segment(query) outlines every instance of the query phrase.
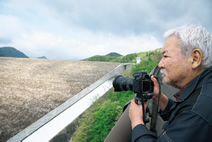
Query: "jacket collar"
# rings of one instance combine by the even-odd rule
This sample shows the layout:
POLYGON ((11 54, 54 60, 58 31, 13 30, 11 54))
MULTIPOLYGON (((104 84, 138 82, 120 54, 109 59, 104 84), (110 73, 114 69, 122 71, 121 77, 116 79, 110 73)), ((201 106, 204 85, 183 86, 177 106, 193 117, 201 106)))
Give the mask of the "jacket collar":
POLYGON ((199 88, 202 87, 203 84, 210 82, 212 82, 212 67, 208 67, 210 68, 207 68, 204 72, 199 75, 194 79, 185 87, 175 94, 174 96, 177 96, 177 98, 176 102, 181 102, 183 101, 191 95, 194 90, 199 88))

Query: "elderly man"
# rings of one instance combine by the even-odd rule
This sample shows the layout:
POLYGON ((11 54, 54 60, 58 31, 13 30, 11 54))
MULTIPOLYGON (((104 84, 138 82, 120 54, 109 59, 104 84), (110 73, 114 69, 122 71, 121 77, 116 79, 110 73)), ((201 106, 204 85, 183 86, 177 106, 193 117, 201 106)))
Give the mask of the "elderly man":
POLYGON ((154 77, 151 78, 154 84, 154 94, 153 99, 157 104, 159 101, 159 106, 161 110, 160 114, 163 119, 167 121, 164 125, 164 132, 159 137, 157 136, 146 128, 143 121, 143 117, 142 106, 136 104, 134 100, 132 100, 129 110, 129 115, 133 131, 132 136, 132 141, 138 142, 153 141, 168 141, 191 142, 201 142, 212 141, 212 67, 212 37, 211 33, 201 26, 197 25, 186 26, 180 27, 170 30, 164 34, 166 40, 161 50, 161 54, 162 58, 158 65, 163 76, 163 83, 167 83, 181 90, 173 96, 175 96, 177 101, 170 100, 167 96, 162 93, 159 98, 159 85, 154 77))

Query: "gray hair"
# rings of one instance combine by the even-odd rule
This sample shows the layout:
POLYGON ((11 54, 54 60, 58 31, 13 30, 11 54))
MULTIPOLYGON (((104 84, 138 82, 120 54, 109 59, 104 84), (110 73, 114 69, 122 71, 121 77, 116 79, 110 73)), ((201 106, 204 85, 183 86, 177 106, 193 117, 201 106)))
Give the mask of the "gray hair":
POLYGON ((190 56, 192 52, 193 49, 198 48, 202 51, 203 54, 202 63, 201 63, 204 68, 208 68, 208 67, 212 66, 212 34, 206 29, 199 25, 190 25, 188 26, 184 26, 175 28, 168 31, 164 34, 164 36, 166 39, 171 36, 177 36, 180 40, 181 41, 180 46, 182 50, 182 54, 183 54, 186 56, 190 56))

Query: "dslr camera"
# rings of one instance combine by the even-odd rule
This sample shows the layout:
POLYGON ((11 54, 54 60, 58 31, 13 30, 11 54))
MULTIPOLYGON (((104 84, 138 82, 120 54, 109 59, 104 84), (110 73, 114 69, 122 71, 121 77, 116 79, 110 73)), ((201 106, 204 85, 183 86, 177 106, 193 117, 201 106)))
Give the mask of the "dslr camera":
POLYGON ((116 76, 113 82, 113 86, 116 92, 117 91, 134 91, 132 92, 136 93, 135 100, 137 104, 141 104, 142 101, 145 102, 149 99, 151 99, 153 95, 153 91, 154 85, 149 75, 144 71, 139 71, 141 72, 135 72, 133 75, 134 78, 122 77, 124 76, 120 75, 116 76))

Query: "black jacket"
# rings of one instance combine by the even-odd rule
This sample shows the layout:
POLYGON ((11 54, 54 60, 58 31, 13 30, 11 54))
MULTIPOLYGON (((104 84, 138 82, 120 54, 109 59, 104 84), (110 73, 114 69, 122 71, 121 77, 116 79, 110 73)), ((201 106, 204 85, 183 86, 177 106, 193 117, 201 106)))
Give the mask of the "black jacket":
POLYGON ((153 133, 147 129, 144 125, 138 125, 134 128, 132 136, 132 141, 135 142, 141 142, 139 141, 145 142, 150 141, 167 142, 165 141, 172 142, 207 142, 212 141, 212 67, 207 69, 188 84, 185 88, 181 89, 180 94, 176 94, 178 97, 175 102, 169 99, 168 105, 162 113, 161 111, 161 116, 166 122, 163 127, 165 131, 158 137, 153 133))

